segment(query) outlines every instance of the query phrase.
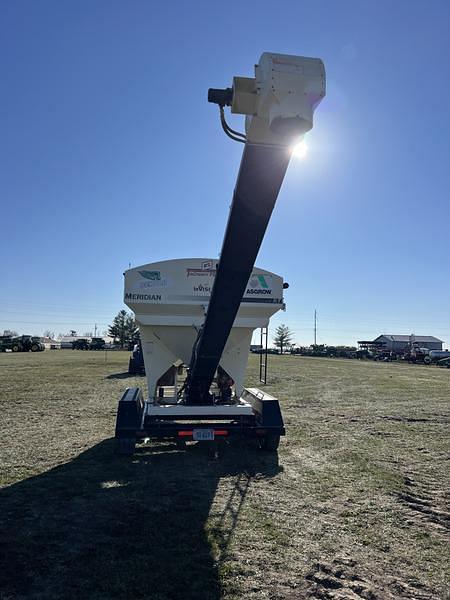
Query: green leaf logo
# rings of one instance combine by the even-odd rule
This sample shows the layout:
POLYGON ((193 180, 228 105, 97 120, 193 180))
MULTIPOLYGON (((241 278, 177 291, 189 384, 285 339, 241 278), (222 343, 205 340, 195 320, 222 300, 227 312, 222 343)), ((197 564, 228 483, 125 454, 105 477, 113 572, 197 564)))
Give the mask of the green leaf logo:
POLYGON ((267 289, 269 287, 264 277, 265 276, 259 275, 257 277, 262 288, 267 289))
POLYGON ((161 280, 161 276, 159 271, 139 271, 139 274, 144 278, 150 280, 158 281, 161 280))

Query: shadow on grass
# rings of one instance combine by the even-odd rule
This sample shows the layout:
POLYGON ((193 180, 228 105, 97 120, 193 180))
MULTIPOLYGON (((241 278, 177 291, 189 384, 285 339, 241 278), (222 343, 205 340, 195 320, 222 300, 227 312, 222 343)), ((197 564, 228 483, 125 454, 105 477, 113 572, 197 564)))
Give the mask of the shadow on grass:
POLYGON ((72 461, 0 491, 0 532, 2 548, 0 554, 0 598, 112 598, 169 600, 190 598, 215 600, 221 597, 218 569, 224 558, 253 476, 272 477, 280 471, 277 456, 246 447, 223 446, 217 460, 206 445, 188 445, 186 451, 179 451, 171 443, 139 448, 133 457, 118 457, 113 454, 113 440, 106 440, 81 454, 72 461), (218 537, 215 541, 216 560, 213 556, 210 535, 205 527, 219 480, 225 477, 230 478, 231 490, 217 521, 218 537))
POLYGON ((105 379, 120 379, 118 380, 142 376, 146 375, 142 373, 131 374, 127 372, 123 372, 121 373, 114 373, 106 376, 105 379))

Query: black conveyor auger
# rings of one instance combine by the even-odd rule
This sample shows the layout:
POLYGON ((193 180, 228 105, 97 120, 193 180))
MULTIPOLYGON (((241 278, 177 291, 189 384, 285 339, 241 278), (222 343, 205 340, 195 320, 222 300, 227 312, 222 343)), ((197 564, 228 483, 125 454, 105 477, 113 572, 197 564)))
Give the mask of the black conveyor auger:
POLYGON ((186 404, 199 405, 212 403, 209 390, 242 299, 289 163, 290 153, 286 147, 276 146, 253 145, 247 142, 245 145, 215 279, 205 321, 192 358, 186 390, 186 404))
POLYGON ((231 88, 208 90, 208 100, 219 105, 222 128, 231 139, 245 143, 244 149, 218 266, 205 321, 194 348, 186 387, 185 402, 191 405, 212 404, 212 399, 209 390, 241 302, 289 163, 292 143, 312 127, 313 111, 325 93, 325 75, 322 60, 308 58, 264 53, 255 69, 255 78, 235 77, 231 88), (246 133, 240 133, 230 128, 225 119, 224 106, 231 106, 231 112, 246 115, 246 133))

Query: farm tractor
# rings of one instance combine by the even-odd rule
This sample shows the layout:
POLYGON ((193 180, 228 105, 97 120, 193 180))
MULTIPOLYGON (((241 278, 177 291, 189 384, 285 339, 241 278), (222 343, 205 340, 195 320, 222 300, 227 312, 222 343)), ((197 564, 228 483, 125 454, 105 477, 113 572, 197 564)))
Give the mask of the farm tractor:
POLYGON ((86 338, 80 338, 73 341, 72 344, 72 349, 77 350, 100 350, 104 349, 105 345, 105 340, 102 338, 91 338, 90 340, 86 338))
POLYGON ((40 352, 45 350, 45 347, 40 338, 36 336, 21 335, 23 336, 0 336, 0 352, 5 352, 9 350, 13 352, 40 352))
POLYGON ((184 258, 154 262, 125 271, 124 302, 134 313, 140 332, 149 398, 138 388, 128 388, 119 401, 116 424, 117 451, 121 454, 133 454, 137 440, 168 437, 181 445, 188 441, 211 441, 246 437, 255 440, 264 451, 276 451, 285 429, 278 399, 256 388, 244 388, 243 383, 254 329, 267 327, 271 315, 285 308, 283 293, 288 286, 279 275, 255 266, 255 262, 290 161, 293 147, 313 125, 313 113, 325 94, 325 71, 321 59, 269 53, 264 53, 255 67, 255 77, 234 77, 232 87, 208 90, 208 101, 218 106, 221 126, 228 137, 243 144, 243 153, 221 251, 219 257, 184 258), (232 113, 245 115, 245 133, 230 128, 225 118, 225 107, 230 107, 232 113))
POLYGON ((132 351, 129 361, 128 373, 131 375, 145 375, 145 367, 141 340, 139 339, 136 343, 132 351))

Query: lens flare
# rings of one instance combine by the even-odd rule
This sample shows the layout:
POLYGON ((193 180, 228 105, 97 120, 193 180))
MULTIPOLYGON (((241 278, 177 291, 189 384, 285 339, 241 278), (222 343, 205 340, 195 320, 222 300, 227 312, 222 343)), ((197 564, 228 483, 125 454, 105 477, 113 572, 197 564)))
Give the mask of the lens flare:
POLYGON ((299 159, 304 159, 306 156, 308 151, 308 147, 305 141, 303 140, 293 146, 292 151, 292 155, 299 159))

